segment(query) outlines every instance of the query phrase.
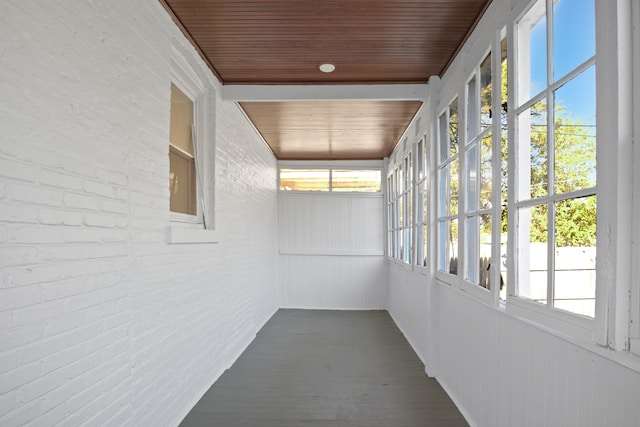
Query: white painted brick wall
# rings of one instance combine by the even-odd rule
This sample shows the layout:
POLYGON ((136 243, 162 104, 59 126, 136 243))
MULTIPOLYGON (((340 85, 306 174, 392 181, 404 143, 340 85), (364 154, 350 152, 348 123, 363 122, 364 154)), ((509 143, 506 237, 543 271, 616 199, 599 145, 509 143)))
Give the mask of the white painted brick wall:
POLYGON ((0 7, 0 262, 0 426, 102 425, 175 426, 213 381, 231 364, 277 307, 277 201, 275 160, 235 105, 216 99, 215 225, 224 238, 218 244, 168 245, 169 205, 167 190, 170 63, 173 48, 182 53, 212 91, 218 87, 208 70, 156 0, 96 2, 40 2, 33 0, 8 0, 0 7))

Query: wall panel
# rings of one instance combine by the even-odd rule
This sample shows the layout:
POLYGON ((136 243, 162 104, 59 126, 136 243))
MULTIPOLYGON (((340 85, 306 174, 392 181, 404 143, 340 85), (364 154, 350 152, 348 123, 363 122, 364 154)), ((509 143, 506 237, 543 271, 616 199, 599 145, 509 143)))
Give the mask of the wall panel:
POLYGON ((383 222, 382 197, 338 194, 281 194, 279 198, 279 226, 281 301, 282 307, 342 309, 380 309, 385 307, 386 283, 383 244, 384 238, 382 226, 383 222))

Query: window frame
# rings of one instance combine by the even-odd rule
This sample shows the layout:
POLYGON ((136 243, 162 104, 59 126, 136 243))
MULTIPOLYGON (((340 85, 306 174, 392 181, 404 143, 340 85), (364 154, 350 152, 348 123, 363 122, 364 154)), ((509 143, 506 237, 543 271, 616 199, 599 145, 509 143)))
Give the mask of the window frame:
MULTIPOLYGON (((193 154, 195 166, 195 184, 196 214, 194 215, 170 211, 170 219, 172 223, 180 223, 186 225, 190 224, 204 228, 205 223, 203 209, 204 188, 202 184, 203 180, 203 173, 205 164, 204 159, 204 113, 203 100, 206 91, 202 83, 184 58, 178 55, 174 54, 171 60, 171 83, 177 87, 183 94, 193 102, 193 128, 194 132, 193 139, 193 154)), ((180 151, 180 149, 172 146, 169 141, 168 148, 172 147, 180 151)))
POLYGON ((415 180, 413 176, 415 169, 413 152, 413 147, 401 155, 397 153, 394 158, 401 157, 398 161, 388 164, 386 181, 390 186, 387 190, 387 235, 389 240, 387 244, 387 258, 402 265, 413 265, 415 256, 414 227, 415 213, 408 208, 415 209, 414 200, 410 200, 415 196, 413 188, 415 180))
MULTIPOLYGON (((549 189, 547 196, 521 198, 516 162, 518 158, 518 115, 525 112, 539 101, 545 99, 549 102, 556 90, 599 62, 598 33, 598 2, 594 0, 595 8, 596 53, 560 78, 554 78, 551 62, 553 58, 553 19, 546 19, 553 16, 547 8, 553 9, 553 0, 534 0, 527 3, 511 23, 512 42, 508 44, 509 72, 513 85, 509 91, 509 106, 516 106, 508 111, 509 135, 508 218, 509 226, 508 239, 511 256, 508 271, 506 308, 509 312, 587 342, 593 342, 594 331, 599 328, 603 330, 605 298, 602 298, 603 288, 598 266, 601 266, 601 249, 603 245, 601 235, 601 219, 604 215, 600 206, 600 195, 603 187, 601 166, 602 144, 597 144, 601 138, 600 132, 602 121, 600 100, 596 105, 596 145, 598 168, 597 184, 587 189, 558 194, 549 189), (598 199, 596 248, 598 256, 596 272, 595 311, 593 318, 556 308, 548 304, 544 305, 517 295, 516 285, 519 281, 519 272, 521 265, 519 259, 521 234, 530 230, 521 230, 518 221, 518 209, 553 204, 561 200, 572 200, 594 194, 598 199), (520 95, 521 57, 526 56, 525 63, 529 64, 529 50, 519 38, 518 25, 528 12, 540 3, 544 4, 546 27, 546 86, 536 93, 529 93, 528 99, 523 100, 520 95)), ((553 101, 547 108, 547 123, 552 122, 554 116, 553 101)), ((598 66, 596 76, 595 89, 599 96, 599 88, 602 77, 598 66)), ((555 273, 553 260, 548 265, 548 278, 555 273)), ((547 296, 553 292, 552 282, 547 282, 547 296)), ((553 163, 552 153, 549 152, 548 163, 553 163)), ((548 133, 553 132, 553 126, 548 126, 548 133)), ((548 219, 555 219, 550 211, 548 219)), ((548 248, 547 253, 553 252, 548 248)))
POLYGON ((306 194, 325 195, 329 194, 334 195, 345 195, 367 197, 381 197, 385 192, 385 183, 383 179, 383 167, 374 162, 365 161, 360 163, 356 162, 341 161, 327 162, 305 161, 301 162, 295 161, 278 161, 277 184, 279 194, 306 194), (328 191, 302 190, 282 190, 280 187, 280 175, 282 169, 293 170, 325 170, 329 172, 328 191), (363 171, 380 171, 380 190, 375 192, 371 191, 333 191, 333 171, 340 171, 344 170, 363 171))
MULTIPOLYGON (((495 259, 495 248, 496 234, 496 230, 499 226, 496 199, 495 193, 499 187, 495 185, 499 158, 496 154, 496 147, 500 148, 500 135, 495 128, 499 126, 499 120, 492 119, 489 125, 482 129, 481 118, 482 101, 481 66, 491 54, 491 109, 498 112, 496 99, 500 99, 495 77, 495 53, 496 49, 492 40, 491 46, 483 52, 470 73, 464 85, 464 112, 465 124, 462 143, 459 148, 460 155, 462 159, 460 170, 465 178, 468 174, 469 168, 467 155, 474 146, 477 150, 475 163, 477 176, 476 193, 477 202, 474 208, 467 206, 469 190, 466 179, 460 183, 461 189, 460 193, 459 226, 462 231, 459 245, 462 251, 460 267, 463 273, 459 275, 459 286, 479 299, 492 305, 496 300, 496 296, 499 292, 499 286, 492 289, 487 289, 469 281, 465 276, 470 262, 473 262, 474 271, 479 277, 480 273, 478 266, 480 250, 480 224, 476 225, 476 232, 474 241, 470 242, 470 235, 467 225, 470 218, 478 218, 487 214, 491 215, 491 259, 495 259), (483 141, 491 134, 491 208, 480 208, 481 187, 482 149, 483 141), (472 243, 477 251, 477 255, 473 261, 467 259, 467 245, 472 243), (470 137, 469 130, 470 120, 472 116, 470 110, 474 112, 474 133, 470 137), (475 93, 471 95, 469 90, 471 81, 475 81, 473 88, 475 93), (475 105, 470 109, 470 100, 475 100, 475 105)), ((490 283, 495 283, 499 276, 494 273, 495 268, 489 274, 490 283)))
MULTIPOLYGON (((194 153, 195 163, 200 177, 196 176, 196 202, 197 210, 196 215, 173 212, 167 207, 169 222, 167 230, 167 244, 218 243, 223 238, 215 223, 215 96, 213 83, 200 77, 195 68, 199 67, 208 71, 204 65, 198 62, 198 58, 189 56, 189 60, 180 52, 178 47, 173 46, 171 51, 169 79, 168 83, 172 83, 194 102, 194 132, 195 136, 194 153)), ((167 140, 167 175, 169 166, 168 161, 170 145, 167 140)), ((167 84, 168 92, 171 84, 167 84)))
POLYGON ((436 229, 434 233, 436 237, 436 247, 435 276, 440 280, 450 284, 456 284, 460 270, 460 265, 456 265, 456 273, 450 273, 451 254, 449 254, 448 244, 445 240, 445 270, 440 270, 440 246, 442 238, 441 233, 441 223, 445 221, 447 233, 450 231, 450 225, 453 220, 457 221, 458 225, 457 251, 456 258, 460 264, 460 242, 462 238, 460 223, 462 185, 461 178, 461 157, 460 124, 463 123, 466 128, 466 122, 463 110, 460 106, 461 98, 457 91, 448 98, 446 103, 438 109, 439 113, 436 117, 436 150, 437 156, 435 161, 436 167, 437 194, 436 199, 436 229), (457 213, 451 214, 450 210, 451 204, 451 185, 450 180, 451 174, 451 165, 457 161, 458 175, 457 173, 458 189, 457 213), (451 135, 449 129, 451 125, 451 105, 457 102, 457 137, 458 137, 456 154, 451 154, 451 135), (447 152, 444 156, 442 152, 444 147, 443 139, 446 132, 447 152), (441 174, 446 170, 446 180, 442 183, 441 174), (445 203, 445 214, 441 215, 441 205, 445 203), (446 131, 442 130, 442 117, 446 126, 446 131), (444 192, 445 200, 442 199, 444 185, 444 192))
POLYGON ((413 216, 414 220, 414 265, 418 271, 428 271, 429 263, 429 231, 430 223, 429 218, 430 214, 429 203, 430 190, 429 161, 429 145, 426 133, 422 138, 418 139, 414 145, 414 186, 413 190, 414 194, 414 212, 413 216), (423 233, 426 228, 427 234, 423 233), (419 259, 421 254, 422 260, 419 259))

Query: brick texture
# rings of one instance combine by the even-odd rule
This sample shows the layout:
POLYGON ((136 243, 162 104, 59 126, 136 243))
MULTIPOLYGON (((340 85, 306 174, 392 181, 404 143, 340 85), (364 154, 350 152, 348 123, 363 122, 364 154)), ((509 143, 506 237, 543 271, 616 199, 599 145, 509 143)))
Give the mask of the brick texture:
POLYGON ((97 2, 45 2, 9 0, 0 9, 0 236, 0 426, 76 425, 176 426, 204 392, 236 358, 277 307, 277 196, 275 159, 235 104, 220 101, 216 80, 156 0, 97 2), (167 244, 167 229, 171 225, 167 190, 170 81, 170 60, 177 50, 200 77, 215 105, 215 137, 208 141, 208 184, 216 203, 210 216, 223 236, 216 244, 167 244))

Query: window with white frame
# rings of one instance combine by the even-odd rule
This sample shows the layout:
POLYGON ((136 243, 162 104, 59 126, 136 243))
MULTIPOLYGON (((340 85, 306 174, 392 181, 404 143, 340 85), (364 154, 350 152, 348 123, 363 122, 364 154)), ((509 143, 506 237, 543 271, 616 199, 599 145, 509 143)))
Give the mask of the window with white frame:
POLYGON ((438 223, 438 271, 458 275, 458 203, 459 185, 458 114, 458 98, 456 97, 438 118, 438 205, 437 211, 438 223))
POLYGON ((406 263, 412 263, 413 248, 413 174, 412 153, 410 152, 388 173, 388 199, 387 203, 388 211, 388 253, 390 257, 401 260, 406 263))
POLYGON ((402 260, 406 263, 412 263, 413 247, 413 176, 413 169, 412 152, 409 152, 403 160, 404 178, 402 197, 403 201, 403 209, 402 213, 403 217, 403 224, 401 228, 402 238, 401 242, 402 260))
POLYGON ((595 311, 596 205, 596 186, 595 13, 594 0, 540 0, 533 3, 517 24, 517 71, 515 152, 517 161, 511 171, 515 199, 508 206, 514 210, 517 223, 516 244, 517 259, 516 296, 522 299, 536 302, 548 309, 557 309, 593 318, 595 311))
POLYGON ((209 124, 207 120, 206 92, 204 87, 187 61, 177 54, 172 58, 171 65, 169 143, 169 185, 171 218, 173 222, 198 224, 206 228, 212 228, 206 222, 206 201, 212 201, 212 196, 207 198, 204 183, 208 181, 204 177, 206 161, 204 138, 208 134, 206 128, 209 124))
POLYGON ((397 193, 395 185, 395 176, 392 172, 387 179, 387 255, 394 258, 397 257, 397 238, 398 230, 397 207, 397 193))
POLYGON ((194 216, 197 216, 197 190, 196 167, 194 143, 194 116, 195 102, 174 84, 172 82, 171 90, 169 160, 170 166, 169 184, 170 192, 170 208, 171 212, 194 216))
POLYGON ((415 220, 414 233, 416 241, 415 252, 415 261, 416 265, 427 266, 428 227, 428 190, 427 186, 428 182, 427 177, 428 172, 427 167, 427 147, 426 137, 424 137, 416 144, 415 163, 415 185, 414 189, 415 195, 415 220))
POLYGON ((490 274, 492 254, 493 203, 492 199, 493 175, 493 142, 492 85, 492 56, 490 51, 475 70, 466 86, 467 97, 466 110, 466 144, 464 148, 464 160, 465 194, 463 219, 465 236, 464 241, 464 265, 463 278, 468 282, 486 289, 491 290, 490 274))
POLYGON ((321 192, 346 192, 377 193, 381 192, 381 170, 377 169, 326 168, 321 167, 312 169, 298 168, 279 168, 279 190, 286 192, 292 191, 321 192))
POLYGON ((464 281, 487 291, 487 298, 506 298, 505 279, 506 275, 507 211, 506 200, 507 181, 507 112, 506 39, 502 38, 500 42, 496 41, 493 47, 474 68, 466 84, 465 144, 461 149, 464 180, 461 219, 464 231, 463 253, 461 257, 463 266, 462 276, 464 281), (494 58, 491 50, 502 52, 498 58, 494 58))

